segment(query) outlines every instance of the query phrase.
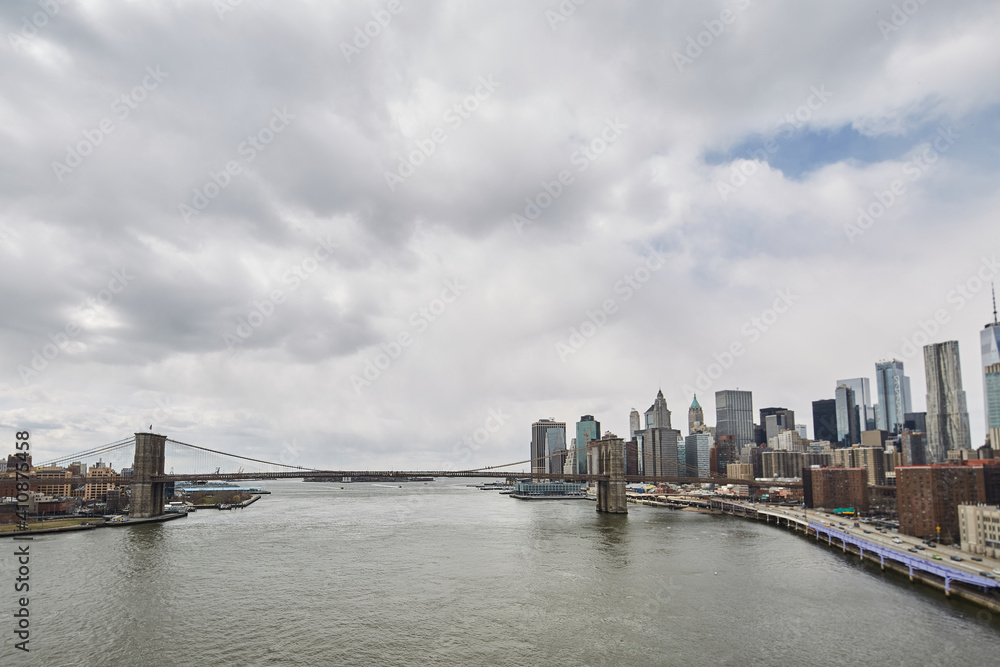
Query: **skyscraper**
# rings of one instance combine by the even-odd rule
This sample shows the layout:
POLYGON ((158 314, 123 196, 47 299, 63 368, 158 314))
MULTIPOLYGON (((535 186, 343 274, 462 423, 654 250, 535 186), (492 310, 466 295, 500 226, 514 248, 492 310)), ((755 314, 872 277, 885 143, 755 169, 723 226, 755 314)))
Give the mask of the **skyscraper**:
POLYGON ((852 378, 837 381, 835 387, 844 384, 851 388, 854 393, 855 407, 859 414, 859 425, 861 431, 873 430, 876 428, 875 419, 875 412, 872 404, 869 378, 852 378))
POLYGON ((772 437, 776 437, 782 430, 794 430, 795 424, 794 411, 780 407, 760 408, 760 424, 765 430, 764 443, 769 442, 772 437))
POLYGON ((549 472, 548 457, 548 430, 553 429, 561 429, 563 448, 565 450, 565 422, 557 422, 552 419, 540 419, 532 425, 531 456, 532 460, 531 465, 532 475, 549 472))
POLYGON ((641 442, 643 473, 649 476, 676 476, 678 472, 678 442, 681 438, 680 431, 671 427, 671 415, 661 389, 657 394, 654 402, 645 413, 645 428, 639 435, 641 442))
POLYGON ((876 411, 876 429, 885 430, 893 434, 902 433, 904 414, 911 411, 909 378, 904 375, 903 362, 896 360, 876 362, 876 372, 878 407, 876 411))
POLYGON ((702 408, 698 402, 695 394, 692 403, 689 408, 688 417, 689 434, 694 433, 696 426, 704 426, 704 416, 702 408))
POLYGON ((684 476, 707 478, 711 476, 710 463, 710 452, 712 445, 712 436, 707 433, 693 433, 684 439, 685 458, 679 463, 679 475, 684 476))
POLYGON ((987 433, 990 445, 995 450, 1000 448, 1000 362, 984 367, 984 382, 986 401, 985 406, 987 413, 987 425, 989 429, 987 433))
POLYGON ((640 413, 634 408, 630 412, 629 420, 630 428, 630 440, 636 439, 636 434, 642 430, 640 413))
POLYGON ((837 442, 842 447, 848 447, 860 443, 860 436, 859 413, 855 408, 854 392, 849 386, 841 384, 837 387, 835 400, 836 404, 837 442))
POLYGON ((947 450, 971 448, 971 438, 965 392, 962 387, 959 347, 958 340, 924 346, 924 361, 927 392, 927 414, 926 419, 927 431, 928 463, 938 463, 945 461, 947 450))
POLYGON ((995 385, 998 380, 994 371, 994 378, 990 381, 988 368, 1000 363, 1000 324, 997 320, 996 302, 994 293, 993 301, 994 311, 994 319, 992 323, 987 324, 981 332, 981 347, 983 374, 984 398, 984 409, 986 424, 986 432, 992 449, 1000 449, 1000 390, 991 394, 989 388, 991 382, 995 385))
POLYGON ((813 415, 813 426, 814 440, 834 443, 838 441, 837 432, 836 403, 836 399, 823 399, 812 402, 813 415))
POLYGON ((576 470, 578 474, 586 474, 588 471, 586 444, 590 441, 594 441, 600 439, 601 435, 600 430, 600 423, 594 419, 593 415, 582 415, 576 425, 576 451, 572 453, 576 460, 576 470))
POLYGON ((716 392, 716 438, 720 438, 725 435, 735 435, 736 447, 741 453, 745 447, 754 443, 754 430, 752 400, 752 392, 743 390, 721 390, 716 392))

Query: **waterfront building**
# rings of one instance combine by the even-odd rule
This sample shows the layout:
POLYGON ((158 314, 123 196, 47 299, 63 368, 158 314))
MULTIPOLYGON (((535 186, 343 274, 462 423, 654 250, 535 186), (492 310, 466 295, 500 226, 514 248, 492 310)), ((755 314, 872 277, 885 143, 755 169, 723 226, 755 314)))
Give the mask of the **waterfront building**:
POLYGON ((829 510, 852 507, 859 513, 867 512, 869 508, 868 481, 868 472, 863 468, 812 467, 803 469, 803 485, 805 506, 809 508, 823 508, 829 510))
POLYGON ((88 478, 100 478, 93 481, 88 481, 85 487, 84 500, 105 501, 107 493, 109 489, 114 488, 120 485, 121 476, 105 463, 98 461, 88 472, 88 478))
MULTIPOLYGON (((995 363, 984 367, 984 378, 985 408, 987 423, 987 436, 989 447, 995 450, 1000 449, 1000 363, 995 363)), ((995 328, 1000 332, 1000 327, 995 328)))
POLYGON ((876 378, 878 403, 876 409, 876 428, 886 430, 895 435, 902 432, 904 415, 912 411, 910 393, 910 379, 905 375, 903 362, 894 360, 876 362, 876 378))
POLYGON ((876 428, 874 408, 872 402, 869 378, 860 377, 862 378, 851 378, 837 381, 835 386, 845 385, 851 388, 854 394, 855 408, 857 414, 859 429, 861 432, 876 428))
POLYGON ((38 479, 36 489, 39 493, 57 498, 67 497, 71 497, 71 482, 72 472, 59 466, 40 466, 34 469, 35 474, 38 479))
POLYGON ((645 428, 641 433, 641 443, 643 474, 650 476, 678 476, 678 444, 681 439, 681 432, 671 427, 671 415, 661 389, 649 409, 645 413, 645 428))
POLYGON ((836 442, 838 441, 837 430, 836 403, 836 399, 823 399, 812 402, 813 426, 814 440, 836 442))
POLYGON ((755 443, 752 400, 752 392, 743 390, 720 390, 715 393, 717 415, 716 422, 716 437, 720 438, 725 435, 735 435, 736 447, 741 454, 745 448, 755 443))
POLYGON ((731 463, 726 466, 725 471, 727 478, 751 481, 754 480, 753 468, 751 464, 745 463, 731 463))
POLYGON ((958 340, 924 346, 924 361, 927 392, 927 430, 928 462, 944 462, 948 450, 971 448, 971 438, 966 398, 962 383, 958 340))
POLYGON ((1000 507, 987 505, 958 505, 958 518, 961 548, 965 552, 990 558, 1000 558, 1000 507))
POLYGON ((565 449, 565 422, 557 422, 553 419, 540 419, 532 424, 531 455, 531 467, 532 475, 539 475, 550 471, 547 461, 548 447, 549 440, 547 434, 550 429, 561 430, 563 446, 565 449))
POLYGON ((586 498, 585 491, 587 484, 578 482, 567 482, 555 481, 533 482, 527 478, 515 481, 512 497, 524 499, 549 499, 572 498, 586 498))
POLYGON ((896 469, 897 496, 900 533, 927 539, 939 537, 945 543, 950 544, 960 538, 957 507, 963 504, 978 504, 986 502, 982 466, 950 465, 903 466, 896 469))
POLYGON ((853 391, 846 385, 839 385, 836 390, 837 440, 843 448, 860 443, 860 429, 853 391))
POLYGON ((589 470, 587 462, 588 458, 589 442, 600 438, 601 429, 600 422, 596 421, 592 415, 582 415, 576 425, 576 450, 574 454, 577 460, 577 472, 581 474, 586 474, 589 470))
POLYGON ((697 430, 701 430, 701 427, 704 427, 704 417, 703 410, 698 402, 695 394, 693 400, 688 412, 688 418, 689 434, 693 433, 697 430))
POLYGON ((708 433, 694 433, 684 438, 685 448, 685 454, 684 465, 681 470, 681 476, 693 476, 705 478, 711 477, 711 450, 713 445, 711 437, 708 433))

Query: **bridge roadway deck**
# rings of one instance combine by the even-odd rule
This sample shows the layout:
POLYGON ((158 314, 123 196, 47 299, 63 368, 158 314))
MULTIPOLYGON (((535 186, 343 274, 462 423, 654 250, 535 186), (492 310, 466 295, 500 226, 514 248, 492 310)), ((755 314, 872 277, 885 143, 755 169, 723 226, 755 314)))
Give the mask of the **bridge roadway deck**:
POLYGON ((971 554, 949 547, 938 545, 927 548, 919 538, 900 534, 887 535, 863 532, 868 528, 854 528, 841 516, 806 509, 762 507, 743 502, 712 499, 711 506, 736 515, 775 518, 776 522, 784 521, 788 525, 793 524, 807 533, 811 531, 819 539, 824 535, 829 545, 837 543, 846 551, 848 545, 857 549, 861 556, 877 557, 883 567, 887 558, 905 567, 912 578, 915 571, 933 574, 943 579, 946 593, 951 592, 951 583, 955 581, 987 591, 993 589, 1000 590, 1000 581, 979 574, 1000 566, 1000 562, 985 558, 980 564, 969 560, 971 554), (959 561, 951 560, 952 555, 963 560, 959 561), (900 544, 893 543, 892 539, 900 539, 900 544), (936 553, 942 560, 933 559, 936 553), (917 554, 908 550, 915 549, 917 554), (917 545, 923 547, 917 551, 917 545))

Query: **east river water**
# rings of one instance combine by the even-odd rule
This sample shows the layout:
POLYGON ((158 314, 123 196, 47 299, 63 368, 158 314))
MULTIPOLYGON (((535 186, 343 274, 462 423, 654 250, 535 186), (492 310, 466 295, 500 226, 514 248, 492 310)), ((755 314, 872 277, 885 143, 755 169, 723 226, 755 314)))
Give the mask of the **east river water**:
POLYGON ((427 484, 332 484, 286 481, 265 484, 273 493, 243 511, 203 510, 169 523, 38 537, 30 544, 30 654, 15 649, 14 541, 2 539, 0 665, 141 665, 145 667, 231 665, 990 665, 1000 664, 1000 616, 961 602, 785 530, 736 518, 630 505, 628 517, 598 515, 592 501, 528 502, 466 487, 466 480, 440 480, 427 484))

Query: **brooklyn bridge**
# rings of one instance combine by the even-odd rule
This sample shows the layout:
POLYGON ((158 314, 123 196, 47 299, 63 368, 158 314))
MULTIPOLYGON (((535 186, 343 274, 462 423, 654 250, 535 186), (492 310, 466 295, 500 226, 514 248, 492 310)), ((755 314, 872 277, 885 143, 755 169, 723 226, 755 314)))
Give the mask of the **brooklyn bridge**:
MULTIPOLYGON (((627 513, 626 483, 718 484, 737 484, 752 487, 773 486, 769 483, 714 475, 710 477, 625 474, 625 451, 621 440, 610 435, 580 447, 592 453, 593 469, 585 474, 576 474, 516 471, 511 468, 533 463, 533 459, 463 470, 340 470, 318 469, 258 459, 173 440, 162 434, 143 432, 128 438, 46 462, 17 475, 18 479, 37 486, 56 483, 64 485, 109 484, 130 487, 130 518, 150 518, 164 514, 167 484, 176 482, 375 477, 401 479, 413 477, 458 478, 509 478, 556 479, 574 482, 597 482, 597 512, 627 513), (120 468, 121 474, 110 475, 112 464, 120 468)), ((787 487, 801 487, 801 482, 781 484, 787 487)))

